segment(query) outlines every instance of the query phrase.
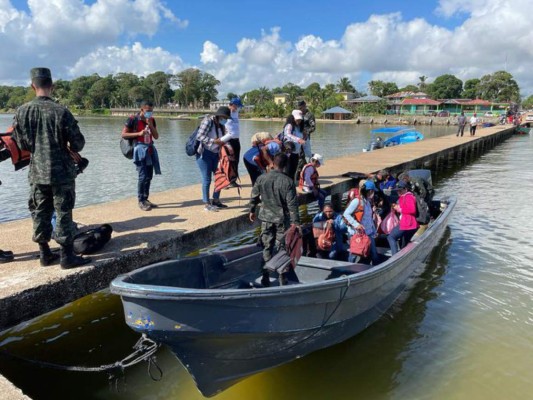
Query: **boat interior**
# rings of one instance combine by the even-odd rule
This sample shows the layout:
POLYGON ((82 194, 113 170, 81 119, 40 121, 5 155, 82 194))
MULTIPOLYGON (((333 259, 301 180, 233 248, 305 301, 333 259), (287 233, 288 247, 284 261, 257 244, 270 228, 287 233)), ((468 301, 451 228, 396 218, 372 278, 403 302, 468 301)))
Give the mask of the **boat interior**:
MULTIPOLYGON (((142 285, 171 287, 186 289, 257 289, 265 287, 261 284, 263 262, 262 257, 262 249, 254 244, 218 253, 208 253, 199 256, 161 262, 130 273, 124 280, 127 283, 142 285)), ((291 285, 315 283, 348 275, 352 275, 371 269, 373 265, 311 257, 307 255, 300 258, 295 268, 284 274, 287 279, 284 284, 291 285)), ((376 240, 376 244, 382 263, 390 257, 390 249, 385 235, 380 235, 376 240)), ((440 213, 441 202, 435 202, 432 214, 435 220, 440 213)), ((280 285, 280 281, 275 274, 271 274, 270 286, 280 285)))

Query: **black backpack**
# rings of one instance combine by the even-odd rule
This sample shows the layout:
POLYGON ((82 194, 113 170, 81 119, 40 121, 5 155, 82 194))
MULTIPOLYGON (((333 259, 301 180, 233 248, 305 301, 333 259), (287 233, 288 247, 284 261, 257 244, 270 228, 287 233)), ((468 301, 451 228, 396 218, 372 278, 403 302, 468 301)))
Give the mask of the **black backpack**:
POLYGON ((90 254, 96 252, 104 247, 105 244, 111 239, 111 235, 113 231, 112 226, 108 224, 104 224, 99 227, 83 232, 77 234, 74 238, 73 244, 74 252, 77 254, 90 254))
MULTIPOLYGON (((135 144, 135 139, 130 139, 120 138, 120 148, 123 155, 128 159, 133 159, 133 155, 135 144)), ((128 117, 127 125, 129 129, 134 129, 137 125, 138 119, 137 115, 128 117)))
POLYGON ((416 202, 416 221, 420 224, 424 225, 429 223, 430 219, 430 214, 428 205, 424 198, 419 195, 415 194, 416 202))

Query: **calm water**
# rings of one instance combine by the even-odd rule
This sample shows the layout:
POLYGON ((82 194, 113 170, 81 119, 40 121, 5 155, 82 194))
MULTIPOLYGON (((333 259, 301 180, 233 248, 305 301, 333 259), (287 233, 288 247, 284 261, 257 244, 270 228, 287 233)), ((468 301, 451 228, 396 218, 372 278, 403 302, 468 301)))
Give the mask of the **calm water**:
MULTIPOLYGON (((401 304, 364 332, 341 344, 249 378, 219 395, 217 399, 247 400, 340 399, 530 399, 533 392, 533 251, 528 237, 533 230, 533 208, 528 206, 528 199, 533 193, 533 139, 527 137, 514 137, 471 164, 442 173, 437 179, 437 193, 457 193, 459 200, 445 237, 429 261, 427 270, 401 304)), ((124 325, 120 299, 107 293, 97 293, 0 335, 0 349, 25 357, 72 365, 95 365, 112 362, 127 353, 138 337, 124 325)), ((80 373, 65 373, 36 367, 0 356, 0 371, 35 399, 202 399, 189 375, 168 351, 161 350, 158 357, 165 374, 162 382, 151 382, 143 365, 128 371, 118 393, 109 389, 106 376, 80 373)), ((328 136, 334 128, 344 132, 346 146, 361 140, 362 134, 349 135, 350 126, 328 126, 328 136)), ((253 233, 246 233, 218 246, 225 247, 252 240, 253 233)), ((361 144, 357 143, 351 148, 360 150, 361 144)), ((115 138, 109 142, 116 147, 115 138)))
MULTIPOLYGON (((86 140, 86 145, 82 155, 90 160, 90 165, 77 179, 77 206, 81 206, 136 196, 137 175, 133 163, 122 156, 118 145, 121 132, 125 118, 79 118, 80 126, 86 140)), ((156 143, 161 160, 162 174, 153 178, 151 191, 156 192, 194 184, 202 182, 194 158, 185 156, 184 146, 191 132, 196 128, 198 121, 180 121, 164 119, 158 119, 160 138, 156 143)), ((370 142, 370 125, 335 124, 318 124, 317 132, 313 135, 313 149, 328 158, 359 152, 370 142)), ((27 169, 15 172, 9 160, 0 164, 0 180, 4 183, 0 188, 0 201, 3 211, 0 215, 0 222, 29 217, 27 209, 27 169)), ((243 153, 249 148, 250 136, 259 131, 267 131, 275 134, 281 131, 283 123, 279 122, 265 121, 256 122, 242 120, 241 124, 243 153)), ((427 137, 434 137, 449 133, 451 128, 440 126, 421 126, 420 130, 427 137)), ((12 115, 0 115, 0 127, 2 131, 10 125, 12 120, 12 115)), ((247 173, 241 161, 241 175, 247 173)))

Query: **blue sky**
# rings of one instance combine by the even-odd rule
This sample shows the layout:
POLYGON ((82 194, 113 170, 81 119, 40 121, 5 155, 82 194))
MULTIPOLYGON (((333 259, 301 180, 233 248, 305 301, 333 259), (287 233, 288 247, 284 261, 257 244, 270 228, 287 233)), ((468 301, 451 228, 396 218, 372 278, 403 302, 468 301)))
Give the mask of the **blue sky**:
POLYGON ((533 61, 531 21, 526 17, 533 12, 533 2, 529 0, 405 0, 351 1, 347 0, 309 1, 209 1, 115 0, 0 0, 0 39, 5 47, 18 49, 0 60, 0 84, 28 84, 28 69, 37 65, 50 66, 56 78, 70 79, 94 73, 101 75, 129 72, 144 75, 160 70, 173 74, 192 66, 213 74, 221 81, 220 90, 240 93, 260 86, 275 87, 290 82, 305 86, 313 82, 331 83, 346 75, 359 90, 366 90, 368 81, 374 79, 396 82, 399 86, 418 83, 418 76, 427 76, 430 81, 447 72, 463 80, 480 77, 504 69, 506 65, 521 87, 523 96, 533 93, 533 61))

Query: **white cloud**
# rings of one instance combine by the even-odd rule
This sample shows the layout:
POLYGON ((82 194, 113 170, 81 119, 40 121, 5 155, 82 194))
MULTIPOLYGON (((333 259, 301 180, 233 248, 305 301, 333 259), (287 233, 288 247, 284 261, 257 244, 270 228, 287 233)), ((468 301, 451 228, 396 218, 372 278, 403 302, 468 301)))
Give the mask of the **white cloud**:
MULTIPOLYGON (((290 82, 303 86, 316 82, 322 84, 336 82, 340 77, 347 76, 357 88, 366 88, 367 80, 376 79, 395 81, 399 85, 416 84, 420 75, 428 76, 430 82, 439 75, 451 73, 464 80, 506 69, 516 78, 525 96, 533 93, 533 34, 528 17, 533 11, 533 3, 529 0, 440 0, 434 14, 439 17, 459 22, 455 29, 433 24, 422 18, 406 20, 400 13, 372 15, 366 20, 348 25, 341 37, 326 40, 312 32, 302 32, 303 36, 292 42, 283 39, 281 27, 274 27, 256 37, 243 37, 230 49, 207 37, 198 53, 201 61, 200 68, 216 76, 222 83, 220 89, 222 93, 230 91, 239 93, 262 86, 275 87, 290 82)), ((97 0, 87 4, 82 0, 48 0, 45 8, 39 0, 28 0, 29 13, 18 10, 7 0, 0 0, 0 38, 4 49, 17 49, 0 61, 0 83, 27 83, 27 70, 36 65, 49 65, 56 76, 70 79, 82 74, 128 72, 144 75, 159 70, 175 73, 194 64, 163 48, 140 44, 143 37, 155 37, 165 22, 182 29, 189 23, 178 18, 163 0, 97 0), (124 38, 133 41, 134 45, 123 45, 124 38)))
POLYGON ((83 75, 91 75, 96 71, 102 76, 124 72, 130 72, 140 76, 146 76, 157 71, 163 71, 168 73, 175 74, 179 72, 185 68, 183 62, 179 56, 174 55, 159 47, 153 48, 144 48, 141 43, 137 42, 130 47, 128 46, 121 47, 111 46, 105 48, 101 48, 87 55, 80 58, 72 68, 69 68, 68 73, 71 78, 83 75))
MULTIPOLYGON (((164 19, 179 28, 186 27, 188 22, 179 19, 164 4, 161 0, 98 0, 89 5, 80 0, 46 0, 46 7, 41 0, 28 0, 29 13, 17 10, 11 4, 9 0, 0 0, 0 39, 4 49, 17 49, 0 61, 0 81, 16 81, 20 84, 27 83, 27 76, 30 68, 37 65, 45 65, 51 67, 55 76, 62 77, 69 70, 84 70, 75 66, 84 58, 91 59, 92 55, 105 53, 108 47, 114 48, 121 37, 135 38, 139 36, 152 36, 158 31, 164 19)), ((108 64, 107 69, 117 68, 116 64, 108 64)), ((89 72, 101 73, 98 69, 89 72)), ((131 49, 132 55, 135 50, 133 45, 131 49)), ((173 60, 180 58, 174 55, 173 60)), ((103 66, 103 62, 97 64, 103 66)), ((122 67, 128 69, 127 65, 122 67)))

